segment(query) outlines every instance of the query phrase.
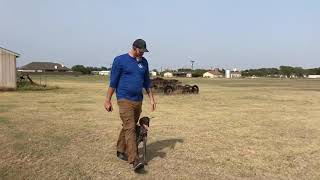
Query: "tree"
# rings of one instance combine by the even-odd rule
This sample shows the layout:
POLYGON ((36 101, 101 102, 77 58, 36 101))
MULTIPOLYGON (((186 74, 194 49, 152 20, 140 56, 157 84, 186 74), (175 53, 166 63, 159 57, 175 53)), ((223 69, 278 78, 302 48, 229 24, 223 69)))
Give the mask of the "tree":
POLYGON ((279 75, 279 69, 275 68, 262 68, 258 69, 251 69, 242 71, 242 76, 250 76, 267 77, 271 77, 279 75))
POLYGON ((73 71, 80 72, 83 74, 91 74, 92 71, 107 71, 112 69, 102 66, 100 68, 98 67, 94 67, 90 66, 86 67, 82 65, 76 65, 71 68, 73 71))
POLYGON ((81 72, 83 74, 90 74, 91 71, 90 71, 85 67, 82 65, 76 65, 71 68, 71 69, 76 72, 81 72))
POLYGON ((307 69, 303 69, 302 67, 281 66, 280 67, 279 69, 275 68, 269 68, 251 69, 242 71, 242 76, 255 76, 266 77, 264 76, 271 77, 278 77, 279 75, 283 75, 287 77, 292 77, 290 76, 294 75, 298 77, 303 77, 306 75, 315 74, 319 74, 320 76, 320 68, 307 69))
POLYGON ((192 70, 193 69, 185 68, 181 68, 176 71, 181 72, 191 72, 192 70))
POLYGON ((109 69, 107 67, 101 66, 100 70, 103 71, 108 71, 109 69))
POLYGON ((294 74, 294 68, 290 66, 280 66, 280 70, 281 74, 286 76, 289 77, 294 74))
POLYGON ((306 72, 305 73, 309 75, 311 74, 314 75, 320 75, 320 67, 318 68, 314 68, 305 70, 306 72))
POLYGON ((294 67, 294 74, 298 77, 303 77, 305 73, 304 69, 301 67, 294 67))
POLYGON ((208 71, 209 70, 201 69, 197 69, 193 71, 192 72, 192 77, 202 77, 204 73, 208 71))

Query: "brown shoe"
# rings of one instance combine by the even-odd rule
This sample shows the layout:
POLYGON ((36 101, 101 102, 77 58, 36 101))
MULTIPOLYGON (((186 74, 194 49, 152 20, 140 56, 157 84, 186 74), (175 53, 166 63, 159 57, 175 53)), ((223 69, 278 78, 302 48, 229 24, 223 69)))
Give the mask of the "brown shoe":
POLYGON ((133 163, 133 167, 135 172, 136 172, 143 169, 144 167, 144 163, 140 162, 139 160, 135 160, 133 163))

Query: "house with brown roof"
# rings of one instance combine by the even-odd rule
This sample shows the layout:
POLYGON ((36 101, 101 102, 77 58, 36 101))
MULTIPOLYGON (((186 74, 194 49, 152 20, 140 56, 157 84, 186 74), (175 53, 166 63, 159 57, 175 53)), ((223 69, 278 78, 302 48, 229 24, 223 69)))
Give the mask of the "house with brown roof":
POLYGON ((25 72, 64 72, 71 71, 71 70, 62 64, 50 62, 32 62, 26 65, 21 67, 18 71, 25 72))
POLYGON ((217 69, 211 70, 209 71, 204 73, 203 76, 205 78, 222 78, 223 76, 223 74, 218 70, 220 69, 215 68, 217 69))

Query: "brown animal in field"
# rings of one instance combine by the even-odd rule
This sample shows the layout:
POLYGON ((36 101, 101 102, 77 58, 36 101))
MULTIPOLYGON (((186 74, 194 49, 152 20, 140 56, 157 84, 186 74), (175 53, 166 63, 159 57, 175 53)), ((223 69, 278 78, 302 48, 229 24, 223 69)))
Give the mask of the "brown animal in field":
POLYGON ((147 135, 150 122, 150 118, 148 117, 142 117, 139 121, 139 125, 136 125, 136 133, 137 147, 142 141, 143 145, 143 156, 144 164, 147 164, 146 160, 147 150, 147 145, 146 147, 147 139, 147 135))

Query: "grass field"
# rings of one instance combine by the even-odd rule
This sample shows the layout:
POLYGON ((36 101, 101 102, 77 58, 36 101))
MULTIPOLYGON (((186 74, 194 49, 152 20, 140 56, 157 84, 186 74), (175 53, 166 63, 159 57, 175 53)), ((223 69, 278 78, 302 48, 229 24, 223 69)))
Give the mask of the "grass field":
POLYGON ((155 96, 158 103, 158 108, 156 112, 150 112, 150 107, 146 98, 143 105, 143 115, 154 117, 151 122, 148 145, 149 163, 144 174, 135 174, 132 170, 130 165, 117 159, 115 155, 115 146, 121 126, 117 107, 114 100, 115 112, 107 113, 103 107, 105 93, 108 82, 107 78, 84 76, 79 77, 48 77, 48 85, 59 86, 59 89, 44 91, 30 91, 0 92, 0 179, 133 179, 137 178, 146 179, 320 179, 320 80, 270 79, 241 79, 237 80, 181 79, 184 83, 198 84, 200 88, 200 95, 195 95, 155 96))

